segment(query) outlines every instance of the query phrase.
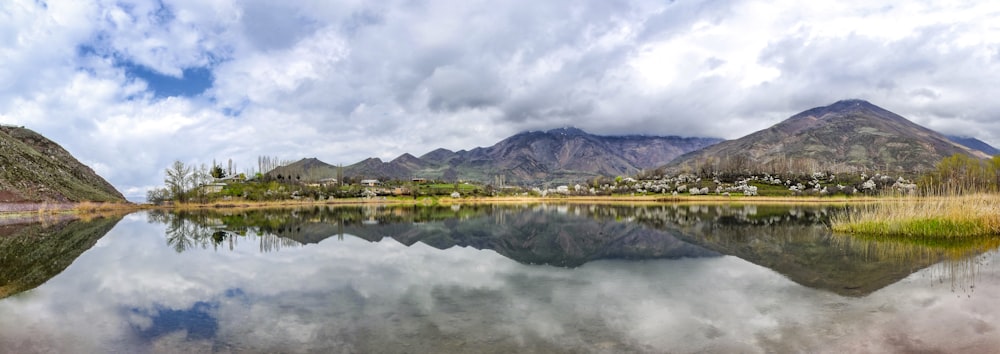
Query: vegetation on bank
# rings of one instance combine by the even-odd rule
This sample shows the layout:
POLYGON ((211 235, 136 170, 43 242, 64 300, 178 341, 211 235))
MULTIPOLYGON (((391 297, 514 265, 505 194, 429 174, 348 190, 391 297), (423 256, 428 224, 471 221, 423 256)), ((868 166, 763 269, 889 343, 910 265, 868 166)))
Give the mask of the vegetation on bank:
POLYGON ((414 200, 427 197, 456 196, 488 196, 496 194, 492 186, 475 183, 418 180, 410 181, 364 179, 358 178, 304 178, 300 175, 289 175, 253 172, 234 175, 217 165, 210 168, 206 166, 196 167, 177 161, 165 170, 164 187, 147 191, 147 201, 154 205, 176 204, 257 203, 292 202, 319 202, 363 198, 369 200, 393 197, 408 197, 414 200))
POLYGON ((938 196, 918 196, 887 198, 878 203, 859 205, 847 212, 834 217, 831 221, 833 231, 865 235, 954 239, 1000 235, 1000 195, 984 193, 938 196))
POLYGON ((835 217, 830 221, 833 231, 872 236, 948 239, 958 239, 988 236, 1000 236, 1000 194, 1000 156, 987 160, 957 154, 939 161, 934 170, 922 176, 919 180, 923 187, 917 193, 884 199, 882 203, 860 206, 845 214, 835 217))
POLYGON ((617 198, 650 197, 663 201, 674 201, 690 197, 713 196, 719 198, 744 197, 840 197, 871 196, 887 189, 910 191, 916 186, 904 177, 879 174, 834 174, 827 172, 804 174, 789 173, 782 175, 749 175, 713 172, 705 176, 690 174, 667 176, 658 171, 645 172, 633 177, 598 177, 572 185, 556 185, 541 182, 538 186, 507 186, 500 177, 495 184, 467 181, 437 181, 414 178, 410 180, 383 180, 341 176, 323 178, 252 172, 236 175, 227 174, 221 166, 195 168, 178 161, 165 171, 165 187, 149 190, 146 200, 155 205, 239 203, 267 203, 289 201, 335 202, 345 199, 386 200, 394 198, 407 198, 411 200, 447 198, 457 199, 480 198, 617 198))

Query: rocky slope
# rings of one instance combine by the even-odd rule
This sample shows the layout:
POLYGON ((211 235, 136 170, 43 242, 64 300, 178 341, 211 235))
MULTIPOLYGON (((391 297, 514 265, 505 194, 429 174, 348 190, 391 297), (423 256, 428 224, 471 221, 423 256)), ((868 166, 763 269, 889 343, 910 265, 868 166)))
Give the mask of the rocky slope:
POLYGON ((726 141, 682 156, 667 165, 668 170, 674 171, 707 169, 725 172, 757 172, 780 173, 792 171, 806 173, 818 171, 845 172, 864 170, 902 172, 922 172, 930 169, 943 158, 957 153, 988 158, 986 153, 956 143, 941 134, 916 124, 896 114, 863 100, 843 100, 827 106, 814 108, 795 115, 771 127, 734 140, 726 141))
POLYGON ((125 200, 121 193, 87 166, 81 163, 68 152, 56 143, 33 131, 20 127, 0 125, 0 203, 35 202, 123 201, 125 200))

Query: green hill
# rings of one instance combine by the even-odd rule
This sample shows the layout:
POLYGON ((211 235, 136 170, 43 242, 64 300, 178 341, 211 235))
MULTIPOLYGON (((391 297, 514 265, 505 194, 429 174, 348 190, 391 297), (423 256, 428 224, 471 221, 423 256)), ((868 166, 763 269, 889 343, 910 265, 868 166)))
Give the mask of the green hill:
POLYGON ((110 184, 56 143, 33 131, 20 127, 0 125, 0 203, 35 202, 70 202, 93 201, 109 202, 114 201, 125 201, 125 197, 110 184))

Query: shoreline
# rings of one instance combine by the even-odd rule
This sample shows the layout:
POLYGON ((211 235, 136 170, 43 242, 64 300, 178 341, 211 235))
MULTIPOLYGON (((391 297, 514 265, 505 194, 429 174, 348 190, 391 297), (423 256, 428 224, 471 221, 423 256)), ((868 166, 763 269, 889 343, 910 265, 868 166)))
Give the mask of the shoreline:
POLYGON ((561 197, 475 197, 457 198, 443 197, 437 198, 427 197, 415 199, 399 198, 374 199, 352 198, 318 201, 278 201, 270 202, 232 201, 205 203, 197 203, 157 206, 148 205, 142 206, 138 209, 183 210, 226 209, 251 209, 288 208, 322 206, 348 206, 365 205, 388 206, 416 205, 420 206, 447 205, 520 204, 582 204, 627 205, 712 204, 790 205, 835 205, 875 203, 889 200, 883 197, 763 197, 683 196, 565 196, 561 197))
POLYGON ((634 196, 621 195, 617 196, 578 196, 532 197, 520 196, 452 198, 448 197, 424 197, 415 199, 394 197, 358 198, 349 198, 317 201, 313 200, 253 201, 240 200, 218 201, 207 203, 184 203, 164 205, 125 203, 99 203, 93 202, 71 203, 0 203, 0 217, 7 218, 18 216, 62 214, 90 214, 113 211, 166 210, 290 208, 319 206, 380 205, 424 205, 499 204, 530 204, 534 203, 571 204, 633 204, 644 205, 667 204, 696 204, 825 205, 860 204, 899 201, 896 197, 865 196, 861 197, 825 197, 805 196, 801 197, 741 196, 716 196, 712 195, 690 196, 654 195, 634 196))

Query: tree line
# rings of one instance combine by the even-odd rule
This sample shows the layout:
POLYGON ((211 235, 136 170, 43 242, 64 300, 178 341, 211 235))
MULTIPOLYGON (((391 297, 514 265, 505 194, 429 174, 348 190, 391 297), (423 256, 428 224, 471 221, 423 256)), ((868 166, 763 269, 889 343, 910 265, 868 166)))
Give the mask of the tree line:
POLYGON ((996 191, 1000 190, 1000 154, 989 159, 981 159, 963 154, 955 154, 949 157, 945 158, 936 165, 934 170, 924 175, 919 184, 928 188, 929 192, 959 194, 969 192, 975 192, 996 191))

